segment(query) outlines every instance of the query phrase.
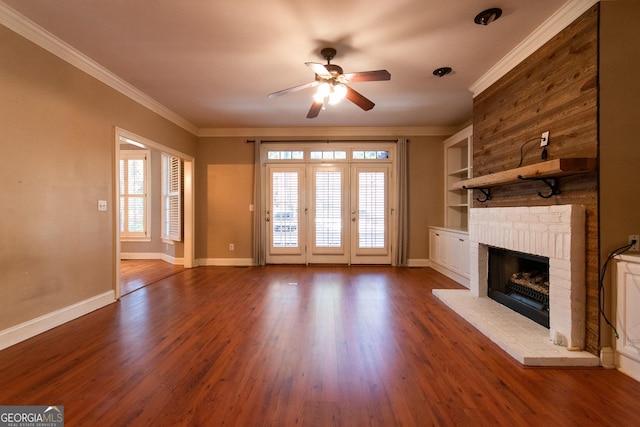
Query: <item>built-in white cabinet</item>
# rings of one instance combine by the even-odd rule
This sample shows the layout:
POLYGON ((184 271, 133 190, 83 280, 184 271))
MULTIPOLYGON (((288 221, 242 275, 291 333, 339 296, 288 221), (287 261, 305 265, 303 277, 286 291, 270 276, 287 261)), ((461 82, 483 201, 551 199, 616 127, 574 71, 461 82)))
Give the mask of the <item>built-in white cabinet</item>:
POLYGON ((430 261, 431 267, 448 277, 469 288, 469 277, 470 273, 468 232, 465 232, 439 227, 429 227, 429 239, 430 261))
POLYGON ((640 305, 640 255, 621 255, 616 258, 615 288, 616 292, 616 319, 615 323, 619 338, 615 341, 616 349, 616 364, 617 368, 640 382, 640 310, 637 309, 640 305))
POLYGON ((434 269, 469 288, 469 258, 468 223, 469 209, 471 205, 471 191, 459 188, 454 188, 456 183, 473 177, 472 170, 472 126, 468 126, 445 140, 444 149, 444 227, 429 227, 429 242, 430 264, 434 269))
POLYGON ((473 177, 472 172, 472 141, 473 137, 472 126, 468 126, 450 137, 443 142, 444 146, 444 186, 445 184, 444 192, 445 196, 444 205, 444 227, 449 229, 464 230, 468 230, 468 218, 472 192, 464 189, 457 189, 453 188, 456 183, 473 177))

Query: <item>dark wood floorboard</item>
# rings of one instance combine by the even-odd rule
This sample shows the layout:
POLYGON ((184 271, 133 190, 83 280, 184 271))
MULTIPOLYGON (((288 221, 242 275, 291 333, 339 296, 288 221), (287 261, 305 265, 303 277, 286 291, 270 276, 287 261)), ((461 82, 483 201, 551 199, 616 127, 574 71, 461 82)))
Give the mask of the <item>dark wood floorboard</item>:
POLYGON ((640 426, 640 384, 616 370, 597 368, 524 368, 439 301, 430 292, 435 288, 455 288, 459 286, 430 268, 302 266, 269 266, 244 268, 206 267, 187 269, 122 297, 120 301, 0 352, 0 405, 64 405, 66 426, 526 426, 640 426))
POLYGON ((149 285, 185 269, 182 265, 176 265, 160 260, 148 260, 126 259, 121 261, 120 275, 121 295, 127 294, 141 288, 149 285))

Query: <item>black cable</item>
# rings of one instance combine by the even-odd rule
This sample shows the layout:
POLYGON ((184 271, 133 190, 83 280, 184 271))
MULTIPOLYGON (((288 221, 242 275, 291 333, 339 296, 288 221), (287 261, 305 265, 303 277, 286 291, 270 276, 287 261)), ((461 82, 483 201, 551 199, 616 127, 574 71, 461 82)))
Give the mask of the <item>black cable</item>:
POLYGON ((622 254, 627 251, 632 247, 634 243, 629 244, 616 249, 608 255, 607 259, 603 265, 599 278, 599 282, 600 302, 599 311, 608 326, 610 326, 614 332, 616 339, 618 339, 619 335, 616 328, 610 321, 606 315, 604 311, 605 302, 604 281, 606 270, 609 262, 615 257, 622 254))
POLYGON ((522 165, 523 161, 524 151, 523 151, 525 146, 529 143, 535 141, 541 141, 542 139, 541 137, 537 137, 526 141, 521 145, 520 150, 520 161, 517 167, 519 167, 522 165))

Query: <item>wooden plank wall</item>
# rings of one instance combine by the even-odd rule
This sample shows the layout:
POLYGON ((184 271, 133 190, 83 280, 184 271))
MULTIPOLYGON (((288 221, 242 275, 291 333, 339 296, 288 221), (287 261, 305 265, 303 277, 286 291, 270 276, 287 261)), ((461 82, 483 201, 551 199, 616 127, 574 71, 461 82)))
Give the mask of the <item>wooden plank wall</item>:
MULTIPOLYGON (((542 161, 539 139, 543 131, 550 131, 549 159, 568 157, 597 157, 598 153, 598 25, 599 3, 591 9, 485 91, 474 98, 474 141, 473 176, 477 177, 517 167, 520 161, 520 149, 526 141, 537 139, 526 144, 522 165, 528 165, 542 161)), ((484 203, 474 201, 474 207, 532 206, 574 204, 585 205, 587 211, 586 250, 587 264, 587 311, 586 350, 597 355, 599 351, 598 272, 598 173, 589 174, 559 179, 561 194, 548 199, 538 197, 537 192, 548 193, 548 187, 539 182, 528 182, 493 188, 491 200, 484 203)), ((482 196, 476 189, 474 198, 482 196)))

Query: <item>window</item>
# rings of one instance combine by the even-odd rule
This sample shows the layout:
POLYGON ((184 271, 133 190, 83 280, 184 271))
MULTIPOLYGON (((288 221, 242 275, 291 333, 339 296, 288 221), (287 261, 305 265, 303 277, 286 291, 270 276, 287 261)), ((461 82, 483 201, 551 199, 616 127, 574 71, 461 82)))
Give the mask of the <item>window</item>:
POLYGON ((304 151, 273 151, 269 150, 268 153, 268 160, 304 160, 304 151))
POLYGON ((182 162, 180 158, 165 154, 162 154, 162 239, 174 241, 182 241, 182 162))
POLYGON ((310 151, 310 159, 315 160, 346 160, 347 152, 343 150, 325 150, 321 151, 310 151))
POLYGON ((123 240, 149 239, 149 174, 150 152, 146 150, 120 150, 120 157, 120 233, 123 240))
POLYGON ((376 150, 355 150, 351 153, 354 160, 385 160, 389 159, 389 150, 374 151, 376 150))

